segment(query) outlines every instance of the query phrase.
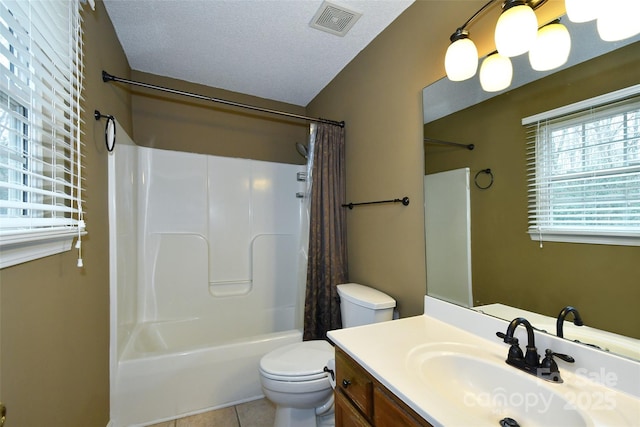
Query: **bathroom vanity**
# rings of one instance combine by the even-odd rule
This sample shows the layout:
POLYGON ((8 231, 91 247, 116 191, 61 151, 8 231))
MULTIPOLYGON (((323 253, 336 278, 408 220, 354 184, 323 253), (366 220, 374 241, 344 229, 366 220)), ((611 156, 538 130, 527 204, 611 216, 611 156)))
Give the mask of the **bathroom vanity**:
POLYGON ((388 426, 404 427, 421 426, 430 427, 432 426, 371 375, 354 360, 339 348, 336 348, 336 372, 335 411, 336 427, 351 427, 388 426))
MULTIPOLYGON (((537 426, 560 425, 583 426, 640 426, 640 362, 535 331, 535 337, 538 354, 544 355, 546 349, 574 356, 575 364, 557 360, 563 382, 549 382, 504 363, 510 347, 496 336, 496 332, 506 332, 509 322, 425 296, 425 315, 329 332, 328 336, 336 346, 336 426, 498 426, 506 420, 514 420, 520 425, 537 426)), ((514 337, 518 338, 522 348, 528 342, 525 328, 516 326, 514 337)))

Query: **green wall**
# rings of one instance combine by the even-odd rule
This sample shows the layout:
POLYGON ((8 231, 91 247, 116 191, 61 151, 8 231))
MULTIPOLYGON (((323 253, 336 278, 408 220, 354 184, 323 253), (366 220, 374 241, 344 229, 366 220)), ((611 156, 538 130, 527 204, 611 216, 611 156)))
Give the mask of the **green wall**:
MULTIPOLYGON (((360 207, 347 212, 349 279, 380 289, 397 299, 401 317, 422 314, 427 286, 425 266, 423 177, 424 173, 422 89, 445 75, 444 60, 450 34, 466 19, 484 5, 486 1, 418 0, 410 6, 343 69, 314 99, 307 107, 308 115, 345 121, 347 193, 348 201, 382 200, 409 196, 410 204, 406 207, 397 204, 360 207)), ((484 55, 493 50, 493 32, 500 8, 492 8, 473 27, 473 37, 480 54, 484 55)), ((552 0, 536 11, 539 21, 546 22, 564 13, 564 1, 552 0)))
POLYGON ((8 408, 6 427, 33 427, 106 426, 109 420, 109 290, 107 153, 104 143, 104 120, 97 122, 93 117, 94 109, 113 115, 128 132, 132 131, 129 94, 117 87, 103 83, 101 77, 102 69, 125 77, 129 77, 129 67, 102 2, 98 1, 94 12, 86 3, 83 10, 85 59, 84 122, 85 204, 88 235, 83 240, 83 269, 76 268, 77 251, 73 250, 0 270, 0 300, 1 350, 0 373, 1 398, 8 408))
MULTIPOLYGON (((302 120, 262 113, 207 101, 201 101, 188 97, 168 94, 163 92, 132 87, 132 111, 134 127, 133 139, 138 145, 172 150, 285 163, 304 164, 305 160, 296 150, 295 142, 308 143, 309 124, 302 120)), ((188 92, 250 105, 302 115, 306 115, 306 108, 214 88, 165 77, 134 71, 131 79, 138 81, 188 92)))

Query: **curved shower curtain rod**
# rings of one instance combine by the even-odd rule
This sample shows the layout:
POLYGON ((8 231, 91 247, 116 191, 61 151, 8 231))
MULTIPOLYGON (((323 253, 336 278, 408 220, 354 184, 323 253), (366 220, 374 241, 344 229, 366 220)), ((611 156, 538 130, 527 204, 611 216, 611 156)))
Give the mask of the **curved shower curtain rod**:
POLYGON ((344 121, 339 122, 332 120, 319 118, 315 118, 277 110, 269 109, 222 99, 174 89, 141 82, 135 81, 114 76, 103 70, 102 75, 103 82, 107 82, 114 81, 142 87, 194 98, 252 110, 266 113, 279 115, 297 119, 306 120, 312 122, 328 124, 341 127, 346 126, 344 121))

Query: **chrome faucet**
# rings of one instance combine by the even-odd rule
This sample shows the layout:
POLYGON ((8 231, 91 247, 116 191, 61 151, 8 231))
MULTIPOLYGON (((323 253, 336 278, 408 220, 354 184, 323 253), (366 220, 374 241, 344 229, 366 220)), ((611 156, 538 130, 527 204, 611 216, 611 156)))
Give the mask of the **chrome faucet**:
POLYGON ((574 325, 579 326, 583 326, 584 324, 578 311, 578 310, 571 306, 565 306, 560 312, 557 318, 556 327, 556 335, 561 338, 563 338, 563 324, 565 319, 568 314, 573 313, 573 321, 574 325))
POLYGON ((563 381, 560 375, 559 369, 553 357, 556 356, 570 363, 575 362, 571 356, 555 353, 550 349, 546 349, 544 358, 541 363, 540 358, 535 343, 534 329, 527 319, 519 317, 512 320, 507 329, 506 333, 499 332, 495 333, 498 337, 502 338, 504 342, 510 345, 506 363, 528 373, 551 382, 562 383, 563 381), (520 347, 518 339, 514 337, 515 330, 519 325, 523 325, 527 331, 527 341, 526 351, 524 355, 520 347))

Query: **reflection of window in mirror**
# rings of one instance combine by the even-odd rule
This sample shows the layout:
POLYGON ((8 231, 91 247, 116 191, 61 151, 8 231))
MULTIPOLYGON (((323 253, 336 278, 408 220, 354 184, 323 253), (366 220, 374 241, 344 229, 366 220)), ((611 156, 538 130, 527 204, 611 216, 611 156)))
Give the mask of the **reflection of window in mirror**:
POLYGON ((533 240, 632 245, 640 245, 640 85, 522 119, 527 128, 528 140, 528 158, 533 159, 529 171, 529 232, 533 240))

